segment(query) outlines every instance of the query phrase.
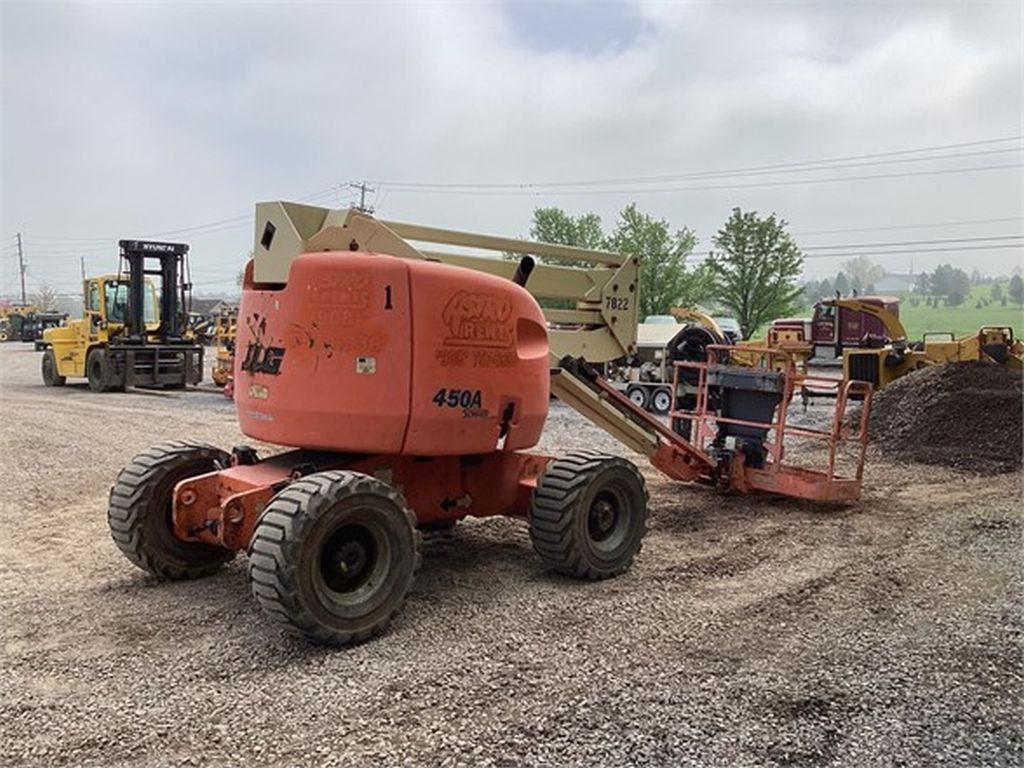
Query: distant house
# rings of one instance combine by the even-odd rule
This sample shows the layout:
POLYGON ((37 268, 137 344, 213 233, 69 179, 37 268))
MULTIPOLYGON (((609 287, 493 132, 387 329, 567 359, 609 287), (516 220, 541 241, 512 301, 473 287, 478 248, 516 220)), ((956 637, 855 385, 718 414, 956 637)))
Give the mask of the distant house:
POLYGON ((193 297, 191 303, 191 312, 203 315, 212 315, 233 307, 237 305, 237 302, 232 302, 228 300, 220 298, 199 298, 193 297))
POLYGON ((915 282, 915 278, 913 275, 901 274, 888 274, 874 283, 873 292, 881 294, 897 294, 912 292, 915 282))

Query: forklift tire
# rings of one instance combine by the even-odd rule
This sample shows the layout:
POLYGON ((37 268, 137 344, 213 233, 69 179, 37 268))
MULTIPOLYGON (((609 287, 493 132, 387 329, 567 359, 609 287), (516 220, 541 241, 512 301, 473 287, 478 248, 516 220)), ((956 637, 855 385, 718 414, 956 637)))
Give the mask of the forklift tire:
POLYGON ((86 365, 86 371, 89 387, 91 391, 99 393, 110 391, 114 388, 110 381, 111 375, 107 358, 105 352, 102 348, 96 348, 89 352, 86 365))
POLYGON ((627 570, 640 549, 645 532, 648 496, 643 478, 635 466, 625 459, 587 450, 572 453, 549 464, 537 482, 529 514, 529 530, 534 549, 546 563, 561 573, 579 578, 602 579, 616 576, 627 570))
POLYGON ((0 330, 0 343, 10 341, 10 336, 7 330, 0 330))
POLYGON ((337 470, 310 474, 289 485, 270 501, 260 518, 250 543, 248 573, 252 594, 269 617, 313 641, 328 645, 343 645, 361 642, 384 632, 406 597, 419 563, 421 534, 415 530, 416 520, 398 490, 374 477, 357 472, 337 470))
POLYGON ((45 386, 50 387, 55 387, 64 386, 66 382, 66 377, 62 376, 57 373, 57 366, 54 354, 52 349, 47 349, 42 356, 41 367, 42 378, 45 386))
POLYGON ((181 540, 174 535, 171 520, 171 505, 174 486, 183 479, 206 473, 228 465, 230 458, 226 452, 206 444, 176 441, 162 444, 138 455, 120 472, 110 494, 108 522, 113 539, 124 555, 137 566, 162 579, 171 580, 192 579, 210 574, 234 557, 233 551, 215 545, 181 540))

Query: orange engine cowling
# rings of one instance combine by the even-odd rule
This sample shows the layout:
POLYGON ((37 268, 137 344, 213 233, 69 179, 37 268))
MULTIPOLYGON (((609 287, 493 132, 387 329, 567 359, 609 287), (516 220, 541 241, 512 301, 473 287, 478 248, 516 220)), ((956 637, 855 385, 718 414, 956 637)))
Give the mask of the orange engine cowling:
POLYGON ((508 280, 444 264, 359 252, 314 252, 293 259, 286 286, 254 285, 251 262, 247 267, 239 315, 235 362, 235 399, 241 430, 251 437, 276 444, 344 452, 402 454, 422 456, 465 455, 529 447, 537 443, 547 414, 549 391, 549 353, 545 321, 538 304, 528 292, 508 280))

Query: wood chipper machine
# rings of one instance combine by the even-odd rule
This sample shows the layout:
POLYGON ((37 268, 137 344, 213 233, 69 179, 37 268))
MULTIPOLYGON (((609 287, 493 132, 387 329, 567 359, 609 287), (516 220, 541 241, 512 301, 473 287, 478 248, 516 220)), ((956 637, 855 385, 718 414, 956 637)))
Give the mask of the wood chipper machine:
POLYGON ((554 570, 587 580, 615 576, 630 567, 646 529, 647 489, 638 468, 625 458, 582 449, 557 458, 528 451, 539 441, 553 393, 674 479, 823 500, 856 498, 860 488, 867 401, 859 430, 854 435, 839 418, 818 436, 833 450, 847 437, 859 442, 859 461, 852 476, 839 476, 831 459, 821 471, 788 465, 783 454, 785 407, 798 377, 790 365, 744 367, 728 362, 729 348, 691 351, 698 361, 680 361, 677 388, 695 408, 676 408, 672 418, 691 422, 692 440, 634 405, 590 367, 633 353, 637 326, 639 260, 633 256, 375 220, 367 214, 277 202, 257 204, 254 256, 246 266, 236 339, 235 402, 241 431, 257 440, 293 448, 262 458, 249 446, 228 451, 194 442, 171 442, 143 452, 122 470, 111 490, 108 519, 113 538, 128 559, 159 578, 180 579, 206 575, 241 551, 247 552, 250 590, 267 615, 317 641, 342 645, 381 633, 405 597, 419 563, 420 530, 450 527, 462 518, 507 515, 526 520, 536 553, 554 570), (548 299, 570 300, 571 309, 541 309, 548 299), (537 263, 533 257, 558 259, 560 265, 537 263))

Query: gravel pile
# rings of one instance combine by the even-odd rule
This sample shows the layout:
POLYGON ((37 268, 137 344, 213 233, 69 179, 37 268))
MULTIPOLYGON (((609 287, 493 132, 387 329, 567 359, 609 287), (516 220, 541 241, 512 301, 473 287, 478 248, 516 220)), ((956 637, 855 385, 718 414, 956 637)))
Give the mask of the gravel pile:
POLYGON ((884 453, 901 459, 956 468, 988 475, 1020 470, 1022 463, 1022 374, 988 362, 969 361, 927 367, 899 379, 878 393, 873 400, 869 430, 871 439, 884 453))

